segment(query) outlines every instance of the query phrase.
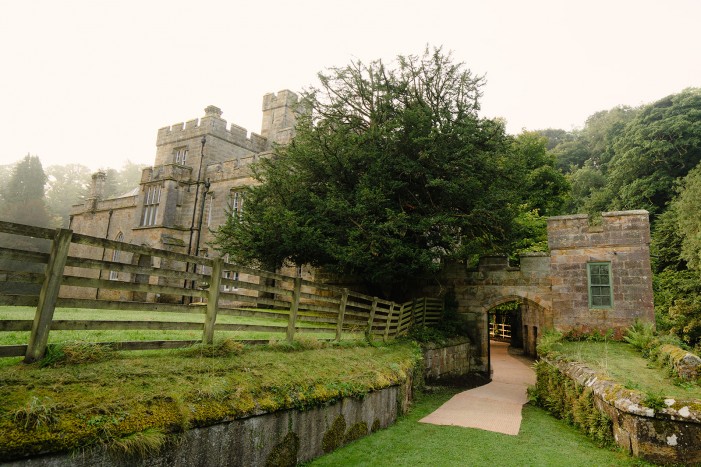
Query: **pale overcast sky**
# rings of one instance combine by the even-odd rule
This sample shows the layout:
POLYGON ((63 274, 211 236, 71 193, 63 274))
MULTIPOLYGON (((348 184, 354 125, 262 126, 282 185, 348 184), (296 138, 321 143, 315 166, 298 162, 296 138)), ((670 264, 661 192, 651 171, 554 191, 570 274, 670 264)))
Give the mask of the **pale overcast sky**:
POLYGON ((124 161, 153 164, 157 128, 204 116, 204 108, 212 103, 224 110, 223 119, 259 133, 262 95, 287 88, 296 91, 315 82, 317 72, 331 66, 343 66, 351 60, 393 59, 398 54, 420 54, 426 44, 441 45, 476 73, 486 75, 482 108, 484 117, 503 117, 511 134, 526 129, 581 127, 590 114, 619 105, 638 106, 701 84, 701 1, 695 0, 430 0, 346 0, 192 1, 164 0, 0 0, 0 137, 0 165, 15 162, 28 153, 39 156, 44 165, 79 163, 95 168, 120 168, 124 161))

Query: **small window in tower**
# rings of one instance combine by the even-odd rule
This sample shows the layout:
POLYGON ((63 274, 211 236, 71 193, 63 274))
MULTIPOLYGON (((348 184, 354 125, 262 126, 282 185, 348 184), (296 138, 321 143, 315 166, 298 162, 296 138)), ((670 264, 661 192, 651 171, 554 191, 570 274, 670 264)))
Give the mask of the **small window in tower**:
POLYGON ((238 191, 232 191, 230 195, 231 199, 231 205, 230 203, 232 217, 236 216, 240 218, 243 210, 243 203, 244 199, 243 197, 243 193, 238 191))
POLYGON ((177 164, 184 165, 186 162, 187 157, 188 153, 188 149, 185 147, 179 147, 181 148, 176 148, 174 151, 175 159, 175 163, 177 164))
POLYGON ((208 194, 209 198, 208 206, 207 221, 207 226, 209 227, 211 226, 213 205, 214 194, 215 193, 211 192, 208 194))

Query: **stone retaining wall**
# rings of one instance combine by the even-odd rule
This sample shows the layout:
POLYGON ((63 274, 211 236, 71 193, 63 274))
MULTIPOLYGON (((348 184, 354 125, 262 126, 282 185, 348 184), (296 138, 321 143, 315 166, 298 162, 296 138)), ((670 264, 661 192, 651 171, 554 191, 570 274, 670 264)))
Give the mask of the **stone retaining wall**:
POLYGON ((701 462, 701 401, 679 401, 672 399, 665 399, 666 408, 657 410, 644 406, 644 395, 637 391, 628 390, 621 385, 609 380, 603 379, 588 367, 578 363, 555 361, 547 361, 562 373, 580 385, 590 388, 594 394, 597 408, 607 414, 613 422, 613 435, 617 444, 635 456, 657 463, 672 463, 689 464, 701 462))
POLYGON ((92 449, 73 455, 69 454, 51 455, 10 462, 2 465, 9 467, 171 467, 202 466, 220 467, 227 466, 286 466, 310 460, 353 440, 393 424, 401 411, 406 409, 411 386, 410 377, 405 387, 395 386, 371 393, 361 400, 349 398, 327 406, 301 410, 289 410, 240 419, 207 427, 191 429, 182 434, 159 452, 145 457, 119 457, 102 449, 92 449))
POLYGON ((425 345, 423 350, 425 367, 424 376, 426 380, 431 381, 440 382, 443 380, 460 378, 466 376, 470 371, 473 366, 471 362, 472 350, 470 340, 465 338, 448 342, 445 346, 440 346, 433 344, 425 345))

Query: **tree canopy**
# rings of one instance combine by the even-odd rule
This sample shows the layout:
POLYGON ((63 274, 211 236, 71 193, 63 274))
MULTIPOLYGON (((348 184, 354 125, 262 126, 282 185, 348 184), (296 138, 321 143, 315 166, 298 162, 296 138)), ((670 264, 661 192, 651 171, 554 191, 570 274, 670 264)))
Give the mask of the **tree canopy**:
MULTIPOLYGON (((361 277, 376 290, 397 293, 411 286, 414 279, 436 270, 445 257, 467 258, 476 254, 506 250, 512 239, 513 221, 523 200, 521 188, 527 167, 543 165, 541 160, 526 165, 517 160, 512 139, 506 135, 502 121, 478 117, 482 80, 461 63, 456 63, 440 49, 427 50, 420 56, 400 56, 392 69, 379 60, 368 63, 355 61, 345 67, 333 68, 318 75, 320 84, 304 93, 305 112, 299 116, 295 139, 286 147, 277 147, 275 157, 261 162, 255 173, 260 183, 246 192, 246 208, 242 216, 234 216, 217 232, 217 245, 235 261, 274 268, 286 263, 307 264, 361 277)), ((546 180, 552 175, 547 170, 538 176, 546 180)), ((546 201, 533 199, 536 208, 546 201)), ((537 149, 531 156, 539 157, 537 149)))

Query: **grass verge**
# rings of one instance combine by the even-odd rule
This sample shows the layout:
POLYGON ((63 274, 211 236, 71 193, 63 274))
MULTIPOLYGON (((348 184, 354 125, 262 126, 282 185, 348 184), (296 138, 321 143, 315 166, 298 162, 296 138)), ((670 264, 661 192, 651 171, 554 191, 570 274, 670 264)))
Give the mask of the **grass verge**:
POLYGON ((402 417, 393 426, 350 444, 332 453, 310 462, 307 466, 449 466, 463 465, 468 466, 590 466, 594 465, 603 466, 650 465, 630 457, 622 452, 598 448, 595 443, 565 422, 555 419, 542 410, 527 404, 523 410, 523 421, 518 437, 469 428, 423 424, 417 421, 436 409, 456 392, 453 388, 420 396, 408 414, 402 417))

